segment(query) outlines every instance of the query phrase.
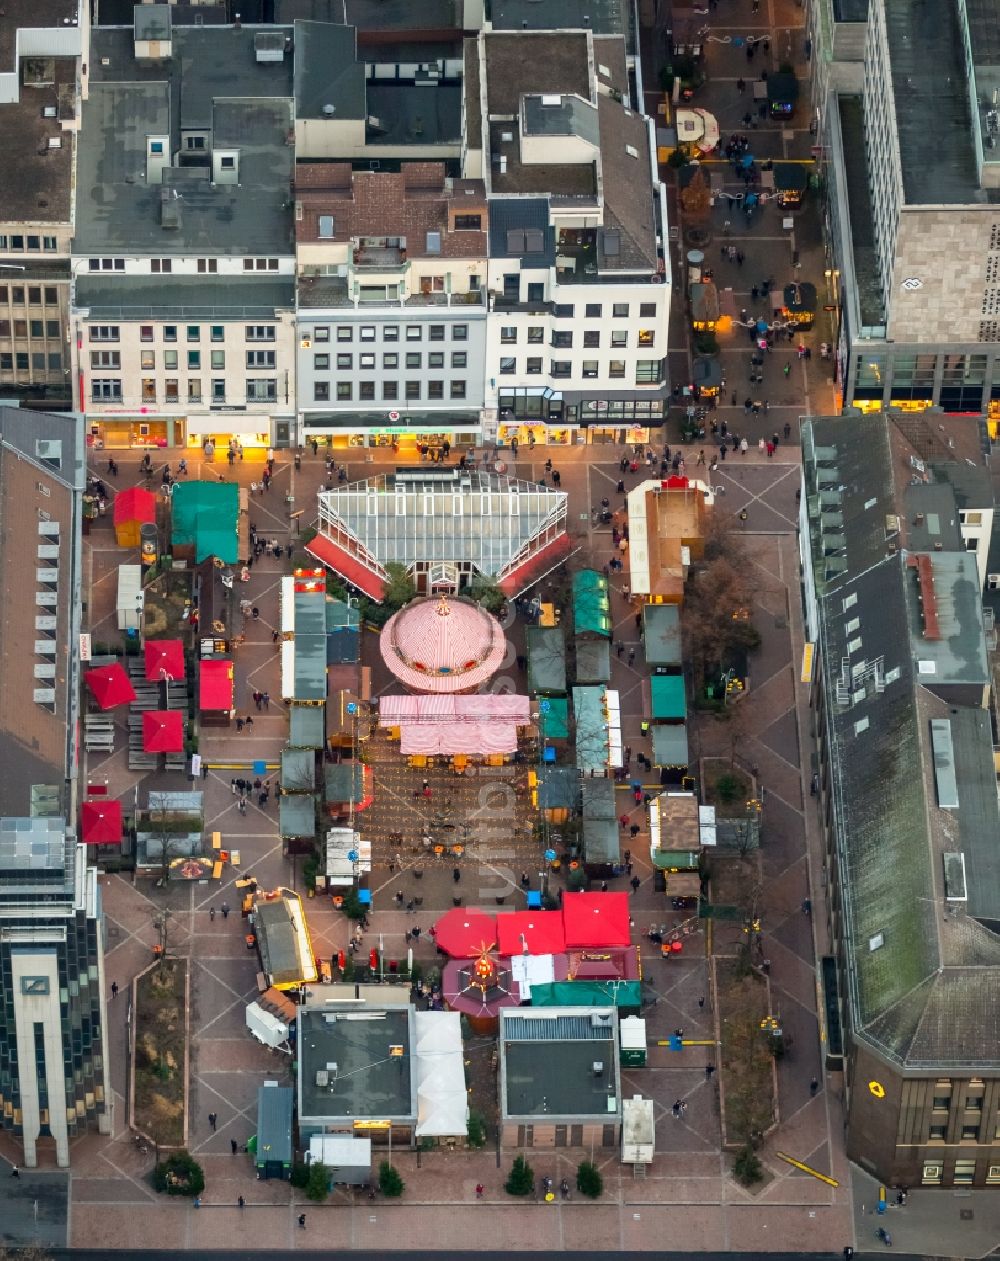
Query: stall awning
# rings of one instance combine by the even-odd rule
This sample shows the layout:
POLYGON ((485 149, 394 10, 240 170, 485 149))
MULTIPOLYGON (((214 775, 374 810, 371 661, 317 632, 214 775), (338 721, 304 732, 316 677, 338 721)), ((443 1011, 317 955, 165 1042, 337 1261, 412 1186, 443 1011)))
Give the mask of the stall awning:
POLYGON ((517 728, 528 724, 530 717, 529 699, 523 696, 471 695, 401 696, 383 696, 379 703, 379 722, 381 726, 400 726, 401 752, 408 754, 460 754, 480 755, 513 753, 517 748, 517 728))
POLYGON ((325 705, 292 705, 289 710, 289 733, 288 742, 291 747, 323 748, 325 744, 325 726, 326 720, 325 705))
POLYGON ((199 707, 201 711, 232 711, 234 704, 234 690, 233 661, 226 659, 204 660, 199 663, 199 707))
POLYGON ((115 525, 127 522, 137 522, 141 524, 156 523, 156 498, 153 493, 139 487, 129 487, 116 494, 113 506, 113 521, 115 525))
POLYGON ((166 640, 147 640, 144 646, 145 674, 147 682, 157 682, 165 677, 171 681, 183 681, 185 677, 185 668, 184 647, 181 640, 168 639, 166 640))
POLYGON ((683 674, 675 675, 653 675, 650 680, 651 708, 651 715, 654 720, 686 720, 686 707, 685 684, 683 674))
POLYGON ((563 898, 562 914, 567 948, 590 946, 625 946, 630 943, 631 937, 629 899, 626 893, 608 893, 566 892, 563 898))
POLYGON ((434 925, 434 941, 437 948, 453 958, 471 959, 479 957, 483 950, 495 947, 498 939, 496 917, 478 911, 461 908, 453 908, 440 917, 434 925))
POLYGON ((531 993, 532 1007, 557 1007, 568 1006, 633 1008, 637 1010, 641 1007, 641 982, 637 980, 606 981, 602 982, 593 981, 576 980, 554 982, 550 984, 533 986, 531 993))
POLYGON ((458 1012, 418 1011, 415 1015, 415 1057, 417 1096, 416 1137, 467 1137, 469 1110, 465 1071, 465 1057, 461 1027, 461 1017, 458 1012))
POLYGON ((150 753, 167 753, 182 752, 184 748, 184 722, 182 712, 175 710, 169 711, 147 711, 142 714, 143 750, 150 753))
POLYGON ((123 831, 122 808, 121 801, 114 799, 103 798, 99 800, 88 800, 83 802, 81 809, 81 838, 85 844, 121 844, 123 831))
POLYGON ((121 665, 116 662, 112 665, 94 668, 85 672, 85 682, 101 709, 106 710, 134 701, 136 694, 127 674, 121 665))
POLYGON ((385 588, 384 581, 327 536, 320 532, 304 549, 322 563, 344 578, 361 592, 377 602, 382 600, 385 588))
POLYGON ((562 915, 557 911, 525 911, 499 915, 497 919, 497 929, 500 955, 513 956, 524 954, 562 954, 565 950, 565 940, 562 915))
POLYGON ((540 734, 543 740, 567 739, 569 732, 569 713, 568 698, 562 697, 543 697, 539 702, 539 716, 538 725, 540 734))

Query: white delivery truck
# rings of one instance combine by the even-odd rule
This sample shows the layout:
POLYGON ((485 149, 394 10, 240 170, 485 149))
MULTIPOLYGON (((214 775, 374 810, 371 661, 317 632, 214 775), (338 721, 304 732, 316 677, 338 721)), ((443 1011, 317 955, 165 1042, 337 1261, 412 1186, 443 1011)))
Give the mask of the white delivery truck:
POLYGON ((258 1003, 252 1003, 247 1006, 245 1015, 247 1027, 256 1039, 272 1049, 282 1049, 291 1053, 288 1046, 289 1034, 289 1025, 266 1010, 258 1003))

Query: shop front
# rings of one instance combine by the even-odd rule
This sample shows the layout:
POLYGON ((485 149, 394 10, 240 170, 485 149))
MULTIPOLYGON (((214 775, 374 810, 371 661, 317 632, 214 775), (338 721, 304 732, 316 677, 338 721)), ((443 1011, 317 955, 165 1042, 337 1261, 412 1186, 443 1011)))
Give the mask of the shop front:
POLYGON ((587 444, 593 445, 626 443, 636 445, 648 443, 662 424, 666 402, 661 385, 652 397, 598 398, 574 396, 568 407, 577 416, 587 444))
POLYGON ((445 451, 474 447, 480 439, 481 423, 478 411, 457 413, 419 413, 393 411, 386 413, 370 413, 362 415, 332 415, 328 413, 303 413, 302 418, 303 443, 308 444, 314 441, 331 450, 344 450, 356 448, 390 448, 403 458, 413 458, 436 458, 445 451))
POLYGON ((245 458, 264 459, 269 448, 288 445, 287 436, 291 421, 279 421, 266 414, 249 413, 244 409, 219 409, 206 413, 188 415, 186 422, 186 445, 189 450, 205 449, 210 442, 218 458, 223 456, 230 447, 243 451, 245 458), (285 426, 285 441, 279 444, 275 435, 280 424, 285 426))
POLYGON ((563 393, 547 387, 515 387, 500 389, 498 395, 498 419, 497 436, 500 445, 509 445, 515 438, 522 446, 541 445, 566 446, 576 441, 577 422, 570 422, 563 393))
POLYGON ((182 418, 120 415, 102 415, 88 417, 88 445, 94 448, 114 450, 143 449, 159 449, 181 444, 184 429, 182 418))

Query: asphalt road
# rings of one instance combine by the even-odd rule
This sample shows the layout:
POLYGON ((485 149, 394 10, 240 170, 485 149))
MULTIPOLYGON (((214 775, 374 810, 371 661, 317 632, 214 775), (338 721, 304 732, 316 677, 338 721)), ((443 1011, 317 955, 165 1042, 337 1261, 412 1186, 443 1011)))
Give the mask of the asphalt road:
MULTIPOLYGON (((807 1253, 672 1252, 642 1252, 642 1258, 668 1257, 673 1261, 688 1257, 692 1261, 777 1261, 842 1261, 842 1254, 807 1253)), ((391 1254, 393 1261, 424 1261, 427 1252, 406 1251, 394 1252, 383 1250, 350 1252, 351 1261, 382 1261, 391 1254)), ((510 1256, 512 1250, 496 1252, 474 1251, 459 1252, 435 1251, 435 1256, 443 1261, 489 1261, 510 1256)), ((114 1251, 115 1261, 126 1261, 130 1257, 140 1261, 170 1261, 186 1253, 165 1250, 114 1251)), ((265 1252, 228 1250, 224 1251, 202 1251, 198 1254, 203 1260, 217 1258, 221 1261, 257 1261, 265 1252)), ((54 1250, 49 1254, 54 1258, 65 1258, 69 1261, 105 1261, 109 1254, 106 1250, 54 1250)), ((560 1252, 551 1254, 563 1261, 609 1261, 613 1258, 620 1259, 623 1254, 615 1252, 560 1252)), ((272 1261, 299 1261, 302 1252, 267 1249, 266 1254, 272 1261)), ((899 1254, 899 1261, 929 1261, 914 1254, 899 1254)), ((853 1261, 872 1261, 881 1254, 856 1254, 853 1261)), ((533 1256, 549 1255, 542 1252, 532 1252, 533 1256)))

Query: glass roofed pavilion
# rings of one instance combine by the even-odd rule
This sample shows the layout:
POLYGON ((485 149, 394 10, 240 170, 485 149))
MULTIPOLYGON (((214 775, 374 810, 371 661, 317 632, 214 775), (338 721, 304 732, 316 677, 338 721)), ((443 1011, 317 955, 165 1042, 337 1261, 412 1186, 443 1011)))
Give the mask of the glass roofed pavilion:
POLYGON ((381 601, 389 563, 405 565, 421 594, 455 594, 482 579, 494 579, 509 597, 519 595, 567 558, 573 546, 566 532, 567 494, 530 482, 456 468, 431 469, 421 467, 403 469, 319 493, 319 532, 307 547, 314 557, 372 599, 381 601))

